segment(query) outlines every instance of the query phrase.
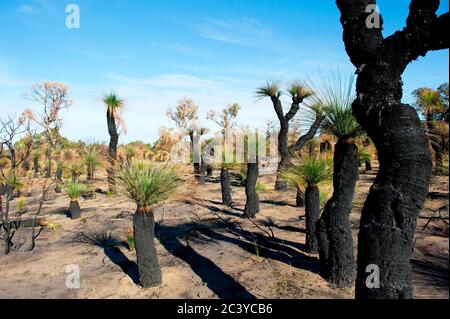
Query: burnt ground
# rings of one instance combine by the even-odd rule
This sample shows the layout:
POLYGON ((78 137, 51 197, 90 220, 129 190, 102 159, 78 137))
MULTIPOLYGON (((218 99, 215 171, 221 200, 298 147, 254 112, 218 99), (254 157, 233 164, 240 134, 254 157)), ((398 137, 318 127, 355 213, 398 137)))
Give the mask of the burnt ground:
MULTIPOLYGON (((53 223, 54 229, 45 228, 36 241, 36 249, 26 253, 28 229, 19 231, 15 240, 23 245, 8 256, 0 256, 0 275, 2 279, 0 298, 322 298, 354 298, 354 289, 340 290, 330 286, 320 275, 321 271, 316 255, 310 255, 304 252, 305 232, 304 209, 294 207, 296 194, 293 190, 281 194, 268 190, 260 193, 261 211, 254 223, 242 218, 245 201, 244 187, 233 186, 234 208, 229 210, 220 204, 220 185, 213 180, 200 191, 206 205, 202 207, 183 204, 172 204, 156 210, 157 230, 157 248, 163 273, 163 283, 160 287, 144 289, 137 285, 136 257, 124 240, 123 228, 130 225, 134 204, 122 196, 112 197, 97 193, 95 199, 80 201, 83 218, 79 220, 70 220, 65 216, 69 200, 64 194, 54 194, 46 204, 42 214, 46 221, 53 223), (67 265, 76 265, 80 268, 81 286, 77 291, 66 288, 67 265)), ((440 215, 448 219, 448 198, 428 199, 421 215, 426 218, 419 219, 412 262, 414 275, 413 280, 416 298, 449 298, 448 263, 449 244, 448 233, 448 220, 433 219, 429 223, 427 218, 440 215)), ((376 173, 369 172, 360 176, 351 219, 355 243, 357 237, 361 207, 376 173)), ((448 177, 433 177, 431 191, 448 195, 448 177)), ((106 189, 106 180, 96 180, 96 187, 106 189)), ((269 187, 274 184, 272 176, 262 178, 269 187)), ((36 205, 31 202, 27 207, 30 213, 35 210, 36 205)), ((331 185, 326 185, 321 191, 330 193, 331 185)))

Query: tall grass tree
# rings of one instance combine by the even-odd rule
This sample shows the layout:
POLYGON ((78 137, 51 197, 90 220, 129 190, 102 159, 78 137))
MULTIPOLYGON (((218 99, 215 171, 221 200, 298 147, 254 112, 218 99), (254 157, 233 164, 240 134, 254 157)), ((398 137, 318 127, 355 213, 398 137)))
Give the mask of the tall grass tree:
POLYGON ((321 80, 315 94, 314 103, 319 104, 324 116, 321 126, 321 132, 338 138, 334 150, 333 187, 333 195, 326 205, 317 225, 317 235, 319 246, 319 256, 326 269, 325 275, 330 282, 340 288, 347 288, 353 285, 356 273, 352 233, 349 218, 352 208, 353 198, 358 177, 358 148, 355 140, 364 132, 352 114, 352 104, 355 98, 353 77, 346 79, 337 72, 332 72, 327 76, 321 74, 321 80))
POLYGON ((109 190, 112 195, 117 193, 115 172, 115 168, 117 160, 117 150, 119 138, 119 128, 121 124, 121 118, 120 113, 123 109, 125 105, 125 101, 119 97, 116 93, 112 92, 103 96, 102 100, 105 105, 107 109, 106 113, 107 121, 108 132, 110 136, 109 146, 108 151, 108 163, 107 172, 108 178, 109 190))
POLYGON ((310 253, 318 253, 318 244, 316 236, 316 225, 320 215, 320 195, 319 184, 328 181, 332 175, 332 163, 330 159, 324 157, 320 158, 305 156, 300 161, 300 162, 282 171, 282 178, 285 180, 299 180, 305 186, 305 207, 306 229, 306 251, 310 253))
POLYGON ((139 271, 140 284, 146 288, 160 285, 162 281, 162 275, 154 242, 155 230, 154 207, 158 205, 180 196, 180 190, 182 183, 180 174, 176 167, 148 162, 141 161, 123 162, 118 177, 121 192, 136 203, 136 211, 133 218, 134 241, 139 271))
POLYGON ((275 187, 276 191, 282 191, 287 190, 288 183, 282 177, 282 171, 290 166, 295 153, 302 149, 308 141, 314 138, 320 126, 322 118, 319 112, 315 112, 315 119, 307 133, 299 137, 295 143, 288 145, 290 123, 298 113, 301 105, 306 98, 310 97, 313 93, 310 89, 298 82, 293 83, 289 88, 286 93, 291 97, 292 103, 289 111, 285 114, 281 98, 284 93, 279 84, 275 83, 268 83, 264 86, 257 89, 256 94, 260 99, 266 98, 270 98, 279 121, 280 125, 278 136, 278 154, 280 159, 277 170, 277 175, 275 187))

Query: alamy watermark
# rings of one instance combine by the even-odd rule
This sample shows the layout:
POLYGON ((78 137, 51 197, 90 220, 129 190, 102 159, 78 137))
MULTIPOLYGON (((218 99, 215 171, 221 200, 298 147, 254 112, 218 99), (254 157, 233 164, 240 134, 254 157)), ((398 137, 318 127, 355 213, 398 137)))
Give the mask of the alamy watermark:
POLYGON ((70 264, 72 265, 67 265, 65 269, 65 273, 69 275, 66 276, 66 281, 65 283, 67 288, 72 290, 76 290, 80 289, 81 285, 80 284, 80 269, 78 265, 70 264))
POLYGON ((380 270, 378 266, 379 265, 371 264, 366 267, 366 273, 370 274, 366 277, 366 279, 365 283, 367 288, 372 289, 379 289, 380 287, 380 270))
POLYGON ((275 172, 277 166, 272 164, 277 164, 279 159, 278 152, 278 135, 276 132, 268 135, 262 133, 257 130, 250 130, 235 128, 218 132, 211 138, 207 139, 200 135, 200 130, 196 130, 190 135, 188 130, 179 129, 171 133, 174 139, 179 139, 179 141, 171 147, 170 154, 171 161, 178 164, 197 163, 204 163, 209 165, 232 164, 258 163, 263 164, 261 174, 270 174, 275 172), (185 136, 190 136, 189 140, 185 136))
POLYGON ((371 4, 366 7, 366 13, 370 13, 366 19, 366 27, 369 29, 377 29, 381 28, 381 18, 379 6, 375 4, 371 4))
POLYGON ((65 11, 69 15, 66 17, 66 21, 65 24, 68 29, 79 29, 80 27, 80 9, 78 5, 74 4, 70 4, 66 6, 65 11))

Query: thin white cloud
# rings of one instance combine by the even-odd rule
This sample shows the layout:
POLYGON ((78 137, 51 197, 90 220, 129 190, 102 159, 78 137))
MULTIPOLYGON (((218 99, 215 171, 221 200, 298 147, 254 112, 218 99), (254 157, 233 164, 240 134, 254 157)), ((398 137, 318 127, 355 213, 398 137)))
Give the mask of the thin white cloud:
POLYGON ((259 20, 247 17, 235 17, 227 20, 219 19, 203 19, 199 24, 187 24, 202 37, 213 40, 230 44, 236 44, 246 46, 256 46, 262 44, 265 39, 273 37, 273 32, 269 27, 264 26, 259 20))
POLYGON ((24 5, 20 5, 17 9, 17 12, 23 14, 30 14, 35 13, 35 11, 31 6, 23 4, 24 5))

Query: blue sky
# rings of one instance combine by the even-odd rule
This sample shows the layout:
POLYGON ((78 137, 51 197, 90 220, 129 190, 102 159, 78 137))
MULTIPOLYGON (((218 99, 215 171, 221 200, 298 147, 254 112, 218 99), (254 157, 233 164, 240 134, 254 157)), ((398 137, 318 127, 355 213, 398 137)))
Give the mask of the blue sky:
MULTIPOLYGON (((24 99, 23 95, 34 82, 45 80, 64 82, 69 85, 75 103, 65 115, 63 134, 73 139, 82 139, 89 142, 108 140, 104 108, 99 101, 102 94, 114 90, 127 100, 125 119, 128 125, 128 133, 121 141, 141 140, 152 142, 156 139, 159 126, 172 126, 164 113, 182 97, 193 98, 200 107, 200 117, 203 125, 215 129, 205 118, 208 109, 218 110, 236 101, 243 107, 238 119, 242 125, 261 126, 268 120, 276 120, 270 101, 258 101, 254 95, 255 88, 270 80, 278 80, 288 83, 297 79, 314 78, 319 69, 338 68, 344 75, 354 70, 344 50, 339 14, 334 2, 330 0, 198 0, 192 1, 168 0, 71 0, 1 0, 0 5, 0 27, 2 34, 0 45, 0 114, 17 113, 28 107, 38 110, 38 106, 24 99), (67 29, 65 7, 70 3, 76 3, 81 11, 81 29, 67 29)), ((421 86, 435 87, 448 80, 448 50, 431 53, 410 65, 404 75, 405 101, 411 101, 410 92, 421 86)), ((384 35, 388 35, 404 26, 410 0, 380 0, 379 4, 385 23, 384 35)), ((442 1, 440 12, 448 11, 448 1, 442 1)))

